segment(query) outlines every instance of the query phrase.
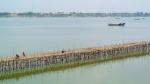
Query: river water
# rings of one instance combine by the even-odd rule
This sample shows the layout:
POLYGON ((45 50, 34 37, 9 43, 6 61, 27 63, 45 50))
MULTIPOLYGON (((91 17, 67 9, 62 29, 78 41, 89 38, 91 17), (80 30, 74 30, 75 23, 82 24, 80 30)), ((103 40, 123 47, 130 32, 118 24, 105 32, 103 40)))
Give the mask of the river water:
POLYGON ((140 17, 140 20, 136 20, 135 21, 136 17, 124 18, 123 17, 119 19, 109 17, 105 18, 99 18, 101 17, 94 18, 90 17, 80 18, 75 18, 71 17, 65 18, 22 18, 16 17, 18 18, 0 18, 0 56, 6 56, 15 55, 16 53, 20 54, 24 51, 26 53, 35 53, 40 52, 55 51, 65 49, 82 48, 91 47, 95 47, 104 45, 120 43, 124 43, 129 41, 144 40, 150 40, 149 36, 150 26, 149 24, 150 20, 148 17, 144 19, 140 17), (120 22, 124 22, 126 23, 125 27, 110 27, 109 28, 108 23, 118 23, 120 22))
MULTIPOLYGON (((140 20, 136 20, 135 21, 136 17, 128 18, 123 17, 119 19, 109 17, 105 18, 98 18, 100 17, 94 18, 75 18, 71 17, 67 18, 22 18, 16 17, 18 18, 0 18, 0 56, 7 56, 14 55, 17 53, 21 54, 24 50, 26 54, 27 53, 33 53, 40 52, 55 51, 65 49, 83 48, 90 47, 94 47, 112 44, 121 43, 125 43, 131 41, 150 40, 149 34, 150 28, 149 21, 150 23, 150 18, 140 18, 140 20), (106 25, 109 23, 117 23, 119 22, 124 22, 126 23, 125 27, 110 27, 106 25)), ((131 58, 123 60, 107 62, 106 63, 94 64, 76 68, 60 71, 43 73, 35 75, 14 79, 5 80, 0 82, 0 84, 144 84, 150 84, 150 79, 149 81, 150 72, 149 74, 150 68, 150 56, 143 56, 145 57, 131 58)))

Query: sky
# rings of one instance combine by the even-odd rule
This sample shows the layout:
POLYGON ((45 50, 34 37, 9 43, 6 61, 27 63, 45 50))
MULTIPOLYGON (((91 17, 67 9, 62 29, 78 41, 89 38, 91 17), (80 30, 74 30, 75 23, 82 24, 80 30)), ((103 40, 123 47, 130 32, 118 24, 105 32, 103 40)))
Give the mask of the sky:
POLYGON ((0 0, 0 12, 143 12, 150 12, 150 0, 0 0))

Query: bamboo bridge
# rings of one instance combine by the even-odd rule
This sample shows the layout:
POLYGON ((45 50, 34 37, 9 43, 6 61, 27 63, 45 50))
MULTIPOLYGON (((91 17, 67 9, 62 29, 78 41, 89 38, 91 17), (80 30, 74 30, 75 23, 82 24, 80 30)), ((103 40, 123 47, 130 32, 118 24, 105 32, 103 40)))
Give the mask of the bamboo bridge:
POLYGON ((54 68, 54 66, 58 67, 68 65, 68 64, 73 65, 77 63, 79 64, 82 63, 94 61, 104 61, 110 59, 115 59, 122 58, 126 57, 133 56, 145 55, 150 53, 150 42, 148 41, 142 41, 140 42, 136 42, 123 44, 111 45, 103 47, 87 48, 78 49, 74 50, 70 50, 62 52, 51 52, 38 54, 37 56, 24 56, 26 57, 21 56, 18 58, 14 57, 0 58, 0 79, 6 78, 8 78, 3 75, 7 74, 9 76, 8 74, 11 73, 16 72, 14 73, 18 72, 23 71, 21 72, 29 71, 35 69, 41 69, 46 67, 47 68, 54 68), (58 65, 60 66, 57 66, 58 65))

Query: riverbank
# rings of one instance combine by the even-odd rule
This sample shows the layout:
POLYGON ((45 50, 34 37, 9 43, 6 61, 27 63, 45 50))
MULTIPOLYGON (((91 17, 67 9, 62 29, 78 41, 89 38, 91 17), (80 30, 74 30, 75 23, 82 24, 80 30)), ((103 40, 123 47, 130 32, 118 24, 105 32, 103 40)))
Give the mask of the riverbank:
POLYGON ((150 48, 150 43, 148 42, 139 42, 135 43, 130 43, 117 45, 97 48, 93 48, 83 49, 71 51, 67 51, 64 53, 57 53, 45 54, 42 56, 34 57, 18 58, 20 59, 11 58, 3 60, 0 61, 0 65, 1 71, 0 80, 2 80, 12 78, 16 78, 29 75, 36 74, 49 71, 54 71, 81 66, 96 63, 103 62, 113 60, 117 60, 126 58, 131 57, 137 57, 149 54, 150 48))

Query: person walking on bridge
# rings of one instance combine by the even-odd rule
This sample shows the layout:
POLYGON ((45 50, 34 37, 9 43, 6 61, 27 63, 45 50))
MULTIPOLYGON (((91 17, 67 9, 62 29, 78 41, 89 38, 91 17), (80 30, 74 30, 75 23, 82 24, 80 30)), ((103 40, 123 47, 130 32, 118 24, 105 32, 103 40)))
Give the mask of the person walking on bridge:
POLYGON ((24 57, 26 56, 24 51, 23 53, 22 53, 24 57))
POLYGON ((16 59, 18 59, 19 58, 19 54, 16 54, 16 59))

